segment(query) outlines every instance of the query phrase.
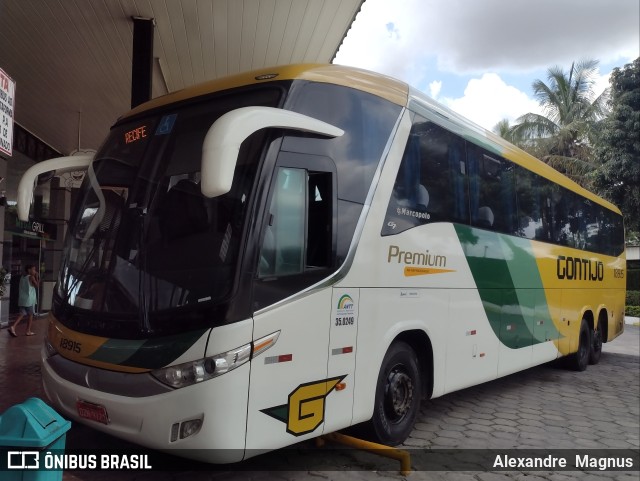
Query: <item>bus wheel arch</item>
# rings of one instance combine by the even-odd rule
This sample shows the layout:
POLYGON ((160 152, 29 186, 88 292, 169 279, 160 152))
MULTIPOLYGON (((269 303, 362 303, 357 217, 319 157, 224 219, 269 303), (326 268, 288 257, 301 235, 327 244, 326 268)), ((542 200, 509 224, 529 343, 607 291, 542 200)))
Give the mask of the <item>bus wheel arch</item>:
POLYGON ((384 356, 378 376, 375 391, 374 411, 371 420, 366 423, 367 435, 377 442, 391 446, 401 444, 408 437, 414 426, 420 407, 423 390, 423 377, 421 373, 420 359, 414 347, 401 338, 396 338, 391 344, 384 356))
POLYGON ((391 344, 400 341, 404 342, 410 346, 418 357, 420 371, 422 382, 422 400, 430 399, 433 392, 434 379, 433 364, 433 350, 431 340, 424 331, 416 329, 416 330, 405 331, 397 335, 391 344))
POLYGON ((604 343, 608 342, 609 320, 609 312, 604 305, 599 312, 598 320, 598 324, 602 323, 602 342, 604 343))

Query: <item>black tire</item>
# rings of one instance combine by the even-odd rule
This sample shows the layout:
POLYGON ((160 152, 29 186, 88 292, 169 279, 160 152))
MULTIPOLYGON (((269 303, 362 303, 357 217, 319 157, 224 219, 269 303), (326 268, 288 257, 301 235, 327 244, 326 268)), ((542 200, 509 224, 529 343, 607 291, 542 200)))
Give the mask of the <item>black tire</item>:
POLYGON ((603 338, 602 319, 598 323, 596 328, 592 335, 590 346, 589 359, 588 363, 594 365, 599 362, 601 357, 602 351, 603 338))
POLYGON ((571 365, 574 370, 579 371, 585 371, 588 366, 591 348, 591 334, 587 322, 583 319, 581 323, 579 334, 579 340, 577 352, 572 355, 571 360, 571 365))
POLYGON ((391 345, 383 360, 376 387, 374 414, 368 425, 368 430, 375 441, 382 444, 392 446, 400 444, 406 440, 413 428, 420 406, 422 386, 418 359, 412 347, 403 342, 399 341, 391 345))

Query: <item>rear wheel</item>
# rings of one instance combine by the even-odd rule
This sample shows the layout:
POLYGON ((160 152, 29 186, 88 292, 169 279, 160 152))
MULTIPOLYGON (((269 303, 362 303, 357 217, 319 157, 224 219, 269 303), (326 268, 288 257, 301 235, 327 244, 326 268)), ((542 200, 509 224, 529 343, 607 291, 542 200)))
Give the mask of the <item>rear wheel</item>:
POLYGON ((391 345, 384 358, 376 387, 374 414, 369 423, 369 430, 375 441, 387 445, 396 445, 402 443, 409 435, 414 425, 419 410, 422 387, 418 359, 412 347, 405 343, 398 341, 391 345))
POLYGON ((591 336, 589 327, 585 319, 582 319, 579 334, 579 343, 577 352, 572 355, 572 367, 577 371, 584 371, 588 366, 591 348, 591 336))
POLYGON ((603 337, 602 319, 598 323, 596 328, 592 335, 590 346, 589 360, 589 364, 597 364, 600 360, 602 351, 603 337))

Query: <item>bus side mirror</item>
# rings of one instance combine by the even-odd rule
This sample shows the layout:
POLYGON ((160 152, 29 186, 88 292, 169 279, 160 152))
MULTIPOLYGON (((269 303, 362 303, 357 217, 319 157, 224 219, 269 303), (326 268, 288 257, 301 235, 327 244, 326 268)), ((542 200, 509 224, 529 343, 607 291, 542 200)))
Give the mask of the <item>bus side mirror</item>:
POLYGON ((86 170, 94 157, 90 155, 83 155, 81 156, 70 156, 51 159, 37 163, 28 169, 23 175, 18 185, 17 198, 17 208, 18 218, 22 221, 28 221, 28 217, 33 195, 34 186, 39 175, 48 172, 55 171, 57 175, 71 171, 86 170))
POLYGON ((201 191, 206 197, 213 198, 224 194, 230 191, 240 148, 243 141, 256 131, 266 128, 281 128, 313 133, 331 137, 338 137, 343 135, 344 131, 332 125, 308 116, 294 112, 270 107, 261 107, 256 106, 241 108, 228 112, 215 121, 205 136, 202 152, 201 175, 201 191))

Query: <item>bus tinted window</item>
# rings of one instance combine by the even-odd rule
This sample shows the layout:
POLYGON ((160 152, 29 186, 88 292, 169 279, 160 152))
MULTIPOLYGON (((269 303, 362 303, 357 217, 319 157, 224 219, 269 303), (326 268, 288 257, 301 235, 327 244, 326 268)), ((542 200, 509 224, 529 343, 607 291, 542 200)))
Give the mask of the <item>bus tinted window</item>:
POLYGON ((286 136, 281 150, 291 152, 310 153, 330 157, 336 164, 338 177, 340 181, 338 185, 338 198, 363 204, 368 193, 371 182, 391 133, 401 111, 401 107, 379 97, 360 91, 340 86, 322 83, 296 82, 293 86, 285 108, 319 119, 345 130, 348 134, 331 140, 293 136, 286 136))
POLYGON ((469 142, 416 114, 396 179, 381 232, 383 236, 397 234, 417 226, 433 222, 455 222, 525 238, 613 256, 619 256, 624 251, 624 230, 621 216, 578 194, 497 155, 469 142))
POLYGON ((603 209, 602 213, 601 236, 601 251, 610 255, 619 255, 624 249, 624 230, 622 217, 610 211, 603 209))
POLYGON ((515 229, 515 217, 516 213, 513 165, 505 160, 476 147, 469 150, 468 162, 469 168, 471 225, 506 233, 513 233, 518 229, 515 229))
POLYGON ((586 228, 590 205, 588 203, 589 201, 572 192, 567 192, 565 207, 567 209, 566 216, 567 219, 565 237, 566 240, 565 245, 581 249, 586 249, 586 237, 587 233, 586 228))
POLYGON ((389 204, 382 234, 386 235, 398 233, 415 226, 437 221, 468 222, 468 207, 465 177, 465 146, 464 141, 442 128, 420 117, 416 117, 399 170, 389 204))
POLYGON ((518 166, 514 166, 514 174, 516 179, 517 213, 517 225, 515 235, 530 239, 537 239, 541 240, 548 239, 548 221, 543 214, 544 212, 544 199, 539 188, 539 178, 531 172, 518 166))

